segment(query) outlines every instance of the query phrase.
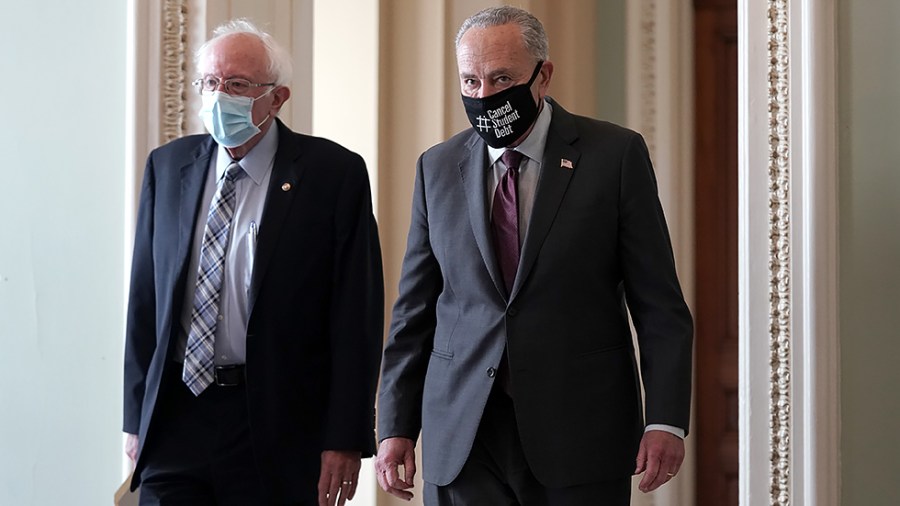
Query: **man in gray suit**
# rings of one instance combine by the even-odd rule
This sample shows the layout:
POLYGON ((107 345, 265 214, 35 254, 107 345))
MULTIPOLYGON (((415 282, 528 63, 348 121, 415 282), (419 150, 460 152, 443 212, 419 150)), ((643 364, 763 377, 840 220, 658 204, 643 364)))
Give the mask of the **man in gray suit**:
POLYGON ((542 24, 529 13, 511 6, 484 9, 464 22, 455 41, 463 103, 473 127, 426 151, 418 161, 408 245, 383 363, 378 416, 380 446, 376 462, 379 484, 389 493, 409 500, 415 472, 414 443, 421 430, 426 505, 544 505, 629 504, 631 474, 644 473, 639 488, 650 492, 674 477, 682 463, 690 410, 692 321, 677 279, 671 246, 646 145, 639 134, 615 125, 570 114, 547 95, 553 69, 542 24), (643 400, 628 316, 629 309, 637 331, 646 404, 643 400))

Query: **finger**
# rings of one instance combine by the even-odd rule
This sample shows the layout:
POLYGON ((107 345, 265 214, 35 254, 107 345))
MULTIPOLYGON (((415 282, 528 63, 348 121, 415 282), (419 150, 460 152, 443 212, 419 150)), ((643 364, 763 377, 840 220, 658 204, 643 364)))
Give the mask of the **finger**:
POLYGON ((637 456, 636 463, 636 467, 634 473, 636 475, 642 473, 646 468, 647 452, 645 444, 643 440, 642 441, 639 448, 639 452, 637 456))
POLYGON ((648 488, 648 492, 655 490, 669 481, 671 478, 667 472, 660 470, 657 476, 657 478, 648 488))
POLYGON ((379 474, 378 480, 382 485, 382 489, 386 492, 392 495, 407 501, 411 500, 413 498, 413 494, 405 489, 410 488, 410 486, 399 480, 397 466, 388 464, 379 474))
POLYGON ((389 488, 396 488, 397 482, 399 478, 398 473, 398 468, 397 464, 392 463, 388 463, 384 472, 384 477, 387 484, 389 488))
POLYGON ((351 475, 340 481, 340 486, 339 495, 336 502, 337 506, 343 506, 346 500, 351 500, 355 492, 358 473, 351 475))
POLYGON ((319 506, 334 506, 340 482, 333 473, 323 472, 320 478, 318 487, 319 497, 319 506))
POLYGON ((664 462, 659 460, 659 466, 657 467, 657 471, 655 479, 646 486, 647 490, 644 492, 650 492, 658 488, 670 480, 675 474, 670 471, 666 470, 670 467, 664 462))
POLYGON ((347 499, 348 489, 353 485, 348 480, 344 480, 349 482, 345 484, 343 480, 341 482, 335 497, 335 506, 344 506, 347 499))
POLYGON ((337 474, 333 474, 329 489, 328 506, 332 506, 336 505, 341 493, 342 480, 337 474))
POLYGON ((327 506, 328 502, 328 497, 330 482, 331 477, 329 473, 322 472, 317 486, 318 492, 318 502, 319 506, 327 506))
POLYGON ((646 469, 639 485, 639 489, 643 492, 648 492, 652 490, 651 486, 656 482, 660 469, 660 463, 658 459, 650 458, 646 460, 646 469))
POLYGON ((413 494, 408 491, 395 488, 392 488, 387 490, 388 493, 403 500, 408 501, 413 498, 413 494))
POLYGON ((412 487, 414 482, 414 477, 416 473, 415 455, 414 451, 407 451, 404 458, 405 482, 408 486, 412 487))
POLYGON ((345 495, 347 500, 352 500, 355 495, 357 489, 358 479, 358 473, 351 478, 352 481, 348 487, 347 493, 341 495, 345 495))
POLYGON ((384 470, 380 469, 378 465, 376 465, 376 479, 380 487, 387 493, 389 486, 387 482, 386 476, 386 472, 384 470))

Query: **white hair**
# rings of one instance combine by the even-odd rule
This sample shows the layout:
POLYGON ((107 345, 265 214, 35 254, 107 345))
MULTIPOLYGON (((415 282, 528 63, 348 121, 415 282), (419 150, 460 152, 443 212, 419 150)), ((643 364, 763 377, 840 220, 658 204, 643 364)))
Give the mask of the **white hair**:
POLYGON ((260 29, 246 18, 237 18, 222 24, 213 31, 213 37, 204 43, 197 51, 195 57, 195 63, 199 71, 201 65, 205 62, 208 51, 214 42, 223 37, 234 34, 246 34, 254 36, 260 40, 265 48, 268 59, 267 71, 271 80, 277 85, 284 85, 291 81, 292 75, 292 61, 288 52, 268 33, 260 29))

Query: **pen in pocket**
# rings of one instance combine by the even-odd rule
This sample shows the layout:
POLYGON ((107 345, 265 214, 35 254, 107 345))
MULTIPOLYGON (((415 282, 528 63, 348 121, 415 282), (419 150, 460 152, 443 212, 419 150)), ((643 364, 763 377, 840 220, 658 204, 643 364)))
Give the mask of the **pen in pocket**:
POLYGON ((250 257, 252 259, 256 249, 258 232, 258 226, 255 221, 251 221, 249 227, 247 244, 249 249, 250 257))

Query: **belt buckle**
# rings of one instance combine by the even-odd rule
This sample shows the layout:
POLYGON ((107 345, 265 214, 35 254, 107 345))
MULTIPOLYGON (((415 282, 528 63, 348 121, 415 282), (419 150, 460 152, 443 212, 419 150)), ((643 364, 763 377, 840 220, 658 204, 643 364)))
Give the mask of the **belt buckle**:
POLYGON ((233 365, 217 366, 214 368, 215 382, 217 386, 228 387, 241 385, 242 381, 243 366, 238 364, 233 365))

